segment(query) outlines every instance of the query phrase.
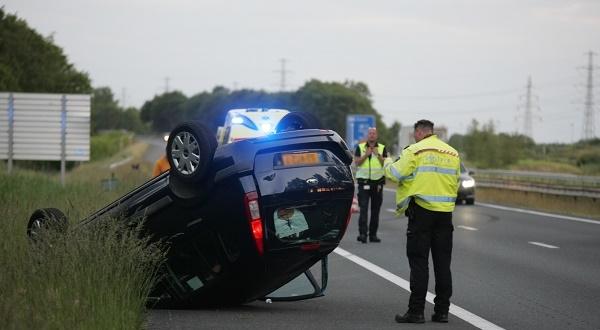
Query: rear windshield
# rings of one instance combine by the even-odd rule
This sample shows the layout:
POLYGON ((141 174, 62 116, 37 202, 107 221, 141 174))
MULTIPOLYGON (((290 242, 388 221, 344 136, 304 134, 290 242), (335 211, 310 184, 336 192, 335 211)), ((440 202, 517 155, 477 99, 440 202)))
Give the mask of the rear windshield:
POLYGON ((303 205, 297 205, 283 206, 269 209, 269 218, 267 222, 268 238, 275 246, 283 246, 293 244, 317 241, 325 241, 336 240, 340 238, 341 230, 344 224, 348 210, 344 202, 328 201, 321 201, 303 205))

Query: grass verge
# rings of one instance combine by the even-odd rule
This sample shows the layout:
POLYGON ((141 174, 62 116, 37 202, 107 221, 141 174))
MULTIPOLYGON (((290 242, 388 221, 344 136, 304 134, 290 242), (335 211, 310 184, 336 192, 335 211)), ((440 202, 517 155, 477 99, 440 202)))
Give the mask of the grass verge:
POLYGON ((591 218, 600 220, 600 201, 594 198, 584 197, 559 196, 534 192, 527 192, 503 189, 478 187, 476 194, 476 201, 529 209, 553 213, 591 218))
POLYGON ((8 176, 3 162, 0 166, 0 217, 2 224, 0 235, 0 264, 2 268, 0 279, 0 323, 3 329, 138 329, 143 326, 145 300, 155 275, 156 266, 161 262, 163 255, 161 251, 138 236, 139 226, 125 229, 119 221, 108 221, 82 230, 75 227, 60 235, 52 231, 43 236, 38 244, 32 245, 25 235, 26 224, 31 213, 37 208, 52 207, 61 208, 73 223, 112 201, 149 178, 151 164, 141 163, 144 146, 136 143, 122 153, 104 161, 85 164, 68 174, 66 187, 60 186, 58 174, 43 174, 32 171, 17 169, 8 176), (136 171, 128 164, 111 170, 108 165, 123 158, 124 154, 137 155, 131 162, 141 164, 136 171), (120 182, 114 191, 105 191, 100 181, 113 175, 120 182))

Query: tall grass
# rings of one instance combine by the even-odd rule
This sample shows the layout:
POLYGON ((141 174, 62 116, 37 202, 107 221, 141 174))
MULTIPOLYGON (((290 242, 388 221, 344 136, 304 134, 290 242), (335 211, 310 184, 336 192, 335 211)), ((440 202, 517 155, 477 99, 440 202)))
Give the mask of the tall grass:
POLYGON ((3 329, 134 329, 142 328, 146 298, 156 274, 157 267, 164 258, 164 253, 139 235, 140 226, 125 227, 122 221, 110 220, 84 228, 72 226, 63 234, 50 230, 34 245, 26 237, 25 231, 28 218, 35 209, 46 207, 56 207, 63 210, 73 223, 115 199, 128 190, 144 182, 149 177, 149 164, 136 171, 125 165, 113 171, 119 180, 118 191, 104 191, 100 182, 102 178, 109 177, 111 171, 105 164, 93 163, 83 166, 68 175, 66 188, 61 186, 56 175, 49 175, 18 169, 11 175, 7 175, 4 164, 0 165, 0 324, 3 329))

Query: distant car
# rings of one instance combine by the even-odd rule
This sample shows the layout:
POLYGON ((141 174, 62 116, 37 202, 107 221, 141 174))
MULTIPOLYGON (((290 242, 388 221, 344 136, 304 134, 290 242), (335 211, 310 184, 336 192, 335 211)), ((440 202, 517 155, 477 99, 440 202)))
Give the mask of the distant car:
MULTIPOLYGON (((354 183, 350 167, 353 156, 337 132, 309 127, 305 114, 292 112, 280 120, 273 135, 246 139, 218 146, 214 135, 200 122, 181 123, 170 133, 166 150, 171 170, 149 181, 83 220, 78 226, 83 227, 102 218, 119 217, 124 221, 146 216, 145 227, 154 239, 168 240, 170 248, 167 257, 166 270, 151 296, 162 307, 187 307, 238 304, 258 299, 297 300, 322 296, 326 285, 326 263, 322 264, 323 280, 319 285, 308 269, 332 252, 340 243, 349 222, 354 191, 354 183)), ((56 209, 43 209, 33 212, 28 225, 28 235, 33 236, 50 221, 67 222, 63 213, 56 209)))
POLYGON ((470 205, 474 204, 475 200, 475 181, 472 176, 475 172, 468 171, 466 167, 461 162, 461 171, 460 175, 459 180, 458 194, 456 202, 459 203, 465 202, 465 203, 470 205))

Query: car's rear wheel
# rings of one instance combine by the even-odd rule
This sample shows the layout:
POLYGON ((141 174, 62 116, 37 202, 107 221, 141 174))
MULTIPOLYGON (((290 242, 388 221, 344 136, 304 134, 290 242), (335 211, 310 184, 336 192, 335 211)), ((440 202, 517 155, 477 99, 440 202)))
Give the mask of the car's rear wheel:
POLYGON ((469 198, 467 199, 466 200, 466 204, 469 205, 473 205, 474 203, 474 198, 469 198))
POLYGON ((310 113, 306 112, 299 112, 291 112, 286 115, 280 120, 275 129, 275 132, 279 133, 282 132, 298 130, 307 129, 318 129, 323 127, 319 119, 314 115, 310 113))
POLYGON ((28 223, 27 228, 27 234, 30 238, 34 239, 40 235, 42 231, 51 228, 56 230, 60 232, 65 232, 68 226, 68 222, 66 217, 63 212, 55 208, 45 208, 36 210, 31 216, 28 223))
POLYGON ((178 125, 171 133, 168 140, 166 150, 167 154, 167 158, 171 167, 171 174, 185 182, 192 183, 198 182, 205 178, 211 164, 217 144, 215 136, 211 134, 209 129, 204 125, 198 122, 190 121, 178 125))

